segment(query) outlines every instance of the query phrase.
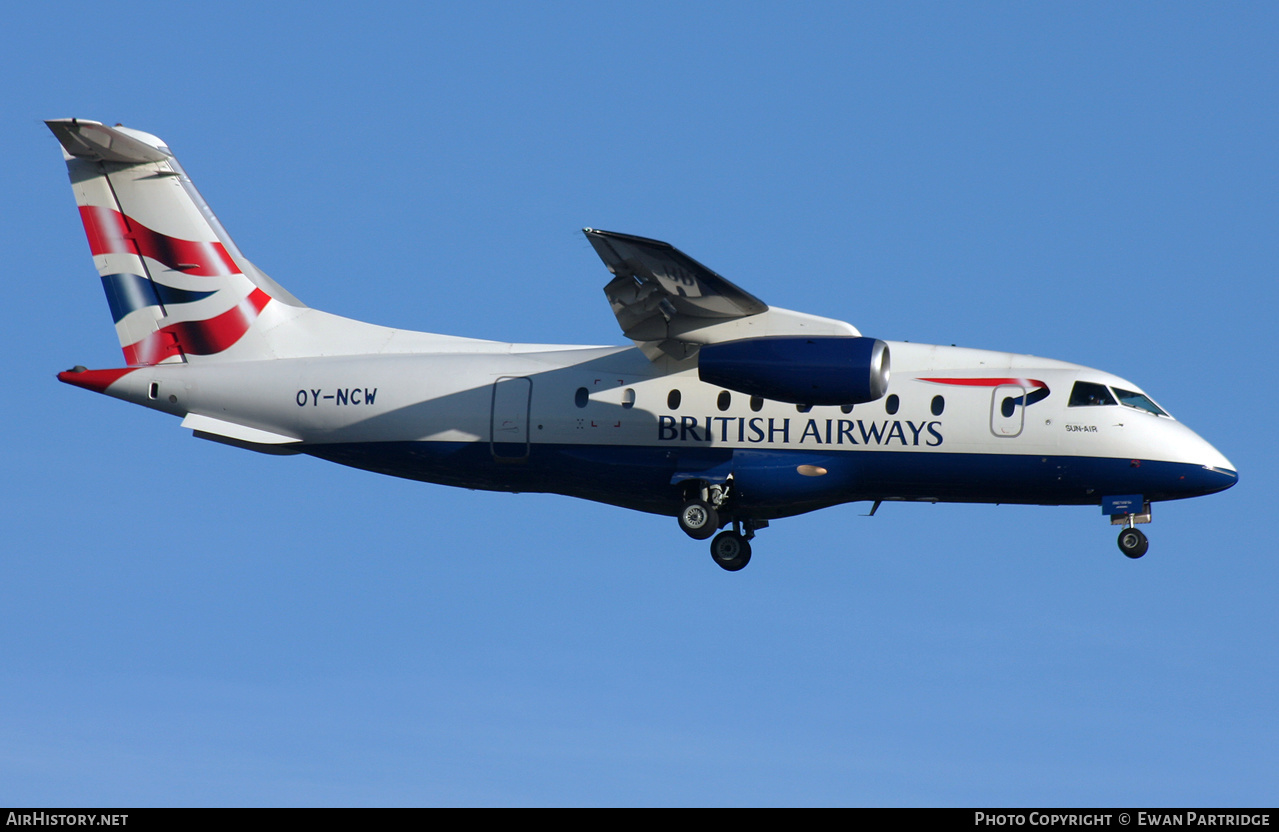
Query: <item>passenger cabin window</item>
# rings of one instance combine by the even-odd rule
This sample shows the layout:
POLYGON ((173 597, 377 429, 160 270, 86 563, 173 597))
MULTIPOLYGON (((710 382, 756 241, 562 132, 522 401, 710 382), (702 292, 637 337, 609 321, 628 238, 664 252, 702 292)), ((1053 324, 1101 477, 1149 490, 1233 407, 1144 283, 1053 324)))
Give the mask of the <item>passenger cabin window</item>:
POLYGON ((628 409, 634 406, 636 399, 636 394, 634 388, 626 388, 623 393, 622 400, 622 407, 628 409))
POLYGON ((731 396, 730 392, 725 390, 720 392, 717 399, 717 407, 719 411, 723 412, 729 409, 731 405, 731 396))
POLYGON ((584 408, 587 406, 589 399, 589 393, 586 387, 581 387, 576 390, 574 399, 575 401, 575 405, 579 408, 584 408))
POLYGON ((898 412, 900 404, 899 398, 896 394, 888 396, 885 403, 886 412, 890 415, 894 415, 898 412))
POLYGON ((669 392, 667 401, 668 409, 672 410, 676 410, 679 408, 681 401, 681 394, 678 389, 674 389, 669 392))
POLYGON ((1147 411, 1156 415, 1165 416, 1169 415, 1155 404, 1147 397, 1139 392, 1123 390, 1119 388, 1112 388, 1118 398, 1120 403, 1126 406, 1147 411))
POLYGON ((756 396, 752 396, 750 399, 749 404, 751 411, 758 412, 762 410, 764 400, 762 397, 756 396))
POLYGON ((1074 386, 1068 403, 1069 407, 1117 405, 1117 403, 1106 387, 1100 384, 1081 381, 1077 381, 1074 386))

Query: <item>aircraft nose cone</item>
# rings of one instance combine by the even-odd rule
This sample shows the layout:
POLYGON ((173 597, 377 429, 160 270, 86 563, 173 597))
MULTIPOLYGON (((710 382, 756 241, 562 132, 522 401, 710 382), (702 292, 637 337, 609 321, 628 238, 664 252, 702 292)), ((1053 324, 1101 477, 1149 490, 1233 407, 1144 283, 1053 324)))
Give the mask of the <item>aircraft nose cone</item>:
POLYGON ((1202 440, 1205 452, 1201 455, 1203 471, 1202 480, 1207 493, 1222 491, 1234 486, 1238 481, 1238 475, 1236 467, 1222 454, 1214 447, 1202 440))
POLYGON ((1155 441, 1155 447, 1168 454, 1176 469, 1175 481, 1166 483, 1170 493, 1174 493, 1186 498, 1214 493, 1233 487, 1238 481, 1237 468, 1222 453, 1183 423, 1159 422, 1160 426, 1167 429, 1163 433, 1150 435, 1155 441))
POLYGON ((1232 468, 1226 467, 1209 467, 1205 466, 1211 477, 1215 478, 1220 485, 1213 490, 1224 490, 1234 486, 1238 481, 1238 476, 1237 471, 1232 468))

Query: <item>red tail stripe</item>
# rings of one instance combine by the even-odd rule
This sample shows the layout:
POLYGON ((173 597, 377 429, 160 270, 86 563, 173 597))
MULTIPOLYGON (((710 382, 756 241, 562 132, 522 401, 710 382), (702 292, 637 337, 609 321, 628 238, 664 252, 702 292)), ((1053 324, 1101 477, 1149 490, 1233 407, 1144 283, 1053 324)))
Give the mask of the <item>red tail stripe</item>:
POLYGON ((131 365, 156 364, 171 356, 184 354, 197 355, 208 355, 220 352, 235 344, 247 331, 271 298, 262 289, 255 289, 252 293, 230 310, 207 320, 178 322, 156 331, 139 341, 123 348, 126 362, 131 365))
POLYGON ((183 240, 162 234, 110 208, 99 206, 80 206, 80 212, 92 253, 96 255, 112 253, 133 253, 148 257, 175 269, 181 264, 195 267, 181 269, 184 273, 202 276, 235 274, 239 271, 221 242, 206 242, 183 240))
POLYGON ((920 378, 921 381, 943 384, 963 386, 993 387, 1001 385, 1017 385, 1029 387, 1047 387, 1046 383, 1040 380, 1020 378, 920 378))

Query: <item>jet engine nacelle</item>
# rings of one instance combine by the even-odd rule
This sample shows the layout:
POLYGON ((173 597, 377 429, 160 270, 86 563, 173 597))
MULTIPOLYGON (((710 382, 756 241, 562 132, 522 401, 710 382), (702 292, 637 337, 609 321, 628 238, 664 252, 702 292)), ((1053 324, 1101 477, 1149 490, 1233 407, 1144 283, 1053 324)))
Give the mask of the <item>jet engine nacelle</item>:
POLYGON ((772 400, 809 405, 839 405, 865 403, 881 398, 887 390, 890 372, 889 348, 885 342, 873 338, 841 336, 770 336, 705 345, 700 348, 698 370, 701 381, 739 392, 772 400))

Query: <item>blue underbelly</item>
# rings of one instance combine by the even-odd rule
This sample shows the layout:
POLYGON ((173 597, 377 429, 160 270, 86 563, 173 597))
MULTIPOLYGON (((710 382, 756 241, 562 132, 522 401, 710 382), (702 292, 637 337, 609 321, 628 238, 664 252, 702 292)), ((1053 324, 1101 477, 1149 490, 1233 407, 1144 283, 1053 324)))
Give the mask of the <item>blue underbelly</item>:
POLYGON ((328 461, 404 478, 482 490, 556 493, 653 513, 674 515, 684 500, 679 480, 706 473, 707 477, 731 473, 734 514, 768 520, 846 502, 892 500, 1059 505, 1097 505, 1105 495, 1140 494, 1152 501, 1186 498, 1223 490, 1236 482, 1233 473, 1182 463, 1088 457, 893 451, 817 452, 810 450, 701 449, 681 452, 680 448, 533 444, 522 459, 496 459, 488 442, 391 442, 307 446, 305 452, 328 461))

